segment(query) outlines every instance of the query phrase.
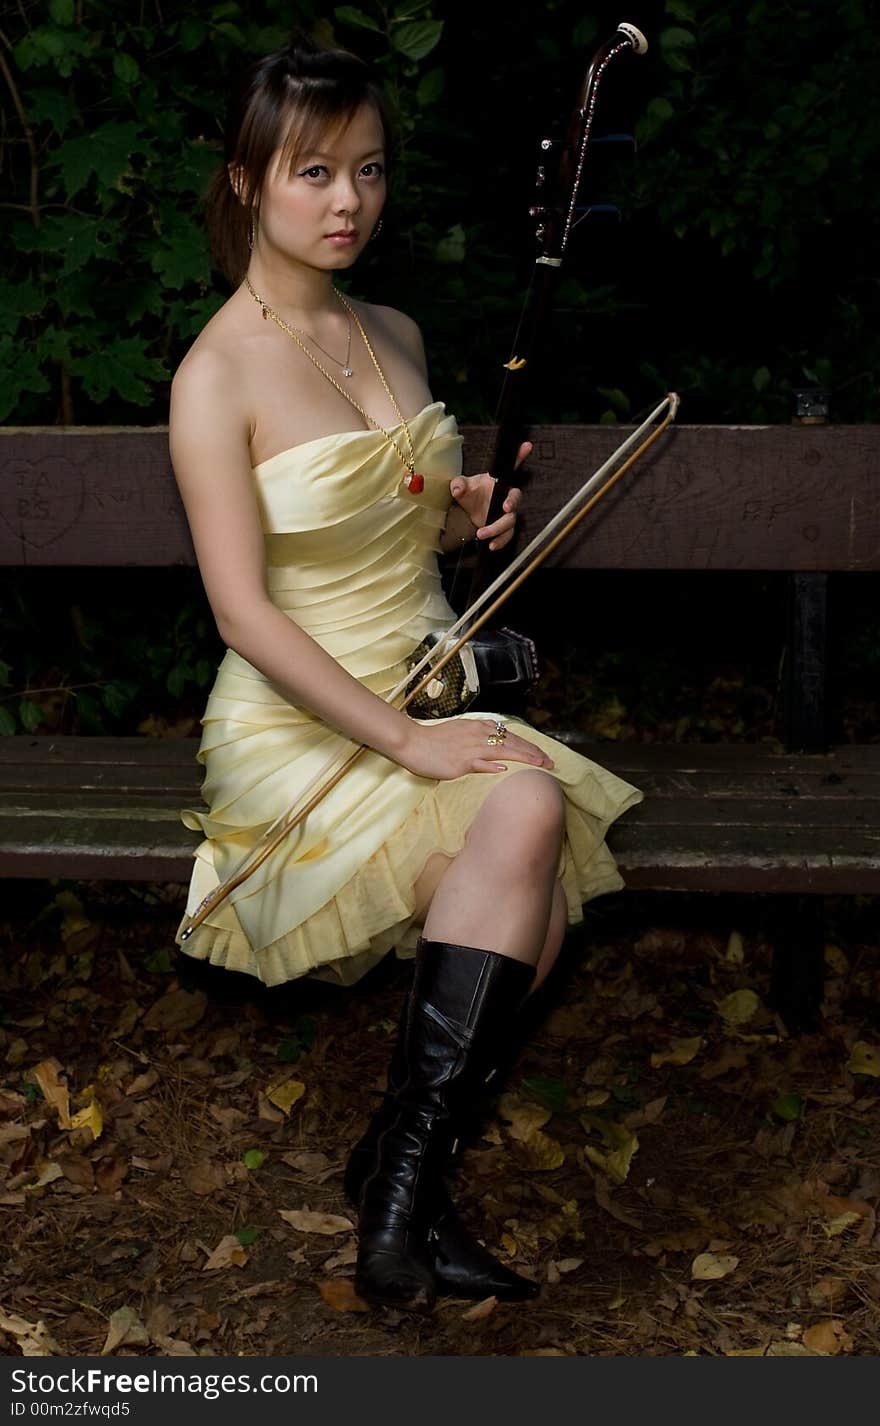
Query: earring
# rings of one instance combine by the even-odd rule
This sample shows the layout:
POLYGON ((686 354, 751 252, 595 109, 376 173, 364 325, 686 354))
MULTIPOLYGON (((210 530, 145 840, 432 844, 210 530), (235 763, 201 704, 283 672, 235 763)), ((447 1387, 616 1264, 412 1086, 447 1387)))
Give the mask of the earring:
POLYGON ((384 218, 380 217, 379 221, 371 234, 370 241, 378 237, 383 225, 384 218))
POLYGON ((251 250, 254 248, 255 238, 255 234, 253 213, 251 212, 249 222, 248 241, 248 245, 251 250))

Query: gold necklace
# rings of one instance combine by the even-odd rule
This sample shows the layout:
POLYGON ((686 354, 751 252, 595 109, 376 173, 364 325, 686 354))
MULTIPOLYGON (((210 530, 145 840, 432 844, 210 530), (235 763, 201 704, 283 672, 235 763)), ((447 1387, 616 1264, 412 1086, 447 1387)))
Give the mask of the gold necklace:
POLYGON ((390 388, 357 314, 340 292, 334 288, 334 292, 357 326, 364 343, 393 407, 400 418, 400 424, 404 429, 409 450, 408 456, 402 452, 393 435, 372 418, 364 409, 335 379, 308 349, 297 334, 297 330, 284 321, 255 291, 246 274, 245 282, 251 294, 261 307, 264 320, 269 316, 295 340, 306 355, 339 392, 364 418, 368 423, 383 433, 407 471, 404 483, 412 494, 419 494, 424 488, 424 476, 415 471, 414 450, 410 429, 390 388))

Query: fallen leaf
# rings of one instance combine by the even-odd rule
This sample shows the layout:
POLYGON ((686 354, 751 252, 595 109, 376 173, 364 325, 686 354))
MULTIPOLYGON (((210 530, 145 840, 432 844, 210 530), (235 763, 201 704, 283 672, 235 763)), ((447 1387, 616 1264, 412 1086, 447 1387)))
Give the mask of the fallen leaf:
POLYGON ((608 1179, 600 1173, 595 1175, 594 1184, 594 1192, 597 1204, 605 1211, 617 1220, 637 1229, 643 1229, 642 1220, 611 1198, 608 1179))
POLYGON ((69 1112, 69 1092, 67 1086, 61 1083, 58 1077, 60 1066, 56 1060, 48 1059, 39 1063, 31 1070, 31 1074, 41 1091, 45 1099, 57 1112, 59 1125, 62 1129, 71 1129, 71 1122, 69 1112))
POLYGON ((258 1090, 258 1117, 263 1120, 278 1123, 283 1123, 286 1117, 284 1112, 271 1104, 266 1095, 262 1090, 258 1090))
POLYGON ((738 931, 732 930, 729 936, 724 958, 725 961, 732 964, 742 964, 744 960, 744 945, 742 936, 738 931))
POLYGON ((203 991, 197 990, 192 992, 179 988, 168 991, 150 1007, 142 1021, 143 1028, 152 1030, 177 1031, 193 1028, 204 1016, 207 1006, 207 996, 203 991))
POLYGON ((849 972, 849 962, 841 948, 833 944, 827 944, 824 949, 824 963, 834 975, 843 976, 849 972))
POLYGON ((552 1110, 521 1099, 517 1095, 508 1092, 499 1097, 497 1115, 505 1122, 505 1129, 509 1136, 518 1141, 527 1142, 552 1116, 552 1110))
POLYGON ((288 1115, 292 1106, 306 1093, 306 1087, 304 1083, 296 1079, 287 1079, 267 1088, 266 1095, 269 1101, 288 1115))
POLYGON ((98 1189, 101 1193, 111 1195, 118 1191, 129 1172, 129 1165, 121 1154, 110 1154, 100 1160, 95 1171, 95 1178, 98 1189))
POLYGON ((57 1162, 40 1159, 37 1164, 37 1178, 25 1185, 25 1190, 30 1191, 43 1187, 63 1176, 63 1170, 57 1162))
POLYGON ((843 1321, 839 1319, 827 1319, 807 1329, 803 1335, 803 1342, 812 1351, 824 1356, 833 1356, 852 1349, 853 1339, 846 1333, 843 1321))
POLYGON ((666 1105, 668 1096, 664 1096, 649 1101, 640 1109, 634 1111, 624 1116, 622 1123, 630 1130, 635 1130, 649 1125, 658 1122, 666 1105))
POLYGON ((14 1313, 7 1313, 0 1308, 0 1328, 14 1337, 23 1356, 65 1355, 64 1351, 51 1335, 42 1320, 32 1323, 14 1313))
POLYGON ((151 1173, 162 1174, 167 1173, 174 1163, 173 1154, 169 1152, 148 1158, 133 1154, 131 1161, 131 1166, 151 1173))
POLYGON ((691 1268, 691 1277, 696 1280, 711 1280, 720 1279, 726 1276, 738 1266, 739 1258, 731 1255, 718 1255, 706 1252, 698 1255, 693 1261, 691 1268))
POLYGON ((489 1316, 494 1312, 498 1300, 496 1296, 492 1295, 480 1301, 470 1308, 461 1314, 461 1321, 474 1321, 481 1320, 489 1316))
POLYGON ((357 1246, 355 1242, 350 1242, 326 1259, 322 1265, 324 1272, 331 1272, 341 1267, 350 1266, 356 1262, 357 1256, 357 1246))
POLYGON ((611 1121, 602 1120, 599 1116, 583 1112, 579 1117, 582 1125, 587 1132, 594 1130, 602 1136, 606 1148, 601 1150, 590 1144, 583 1145, 584 1155, 615 1184, 620 1185, 626 1181, 633 1158, 639 1147, 638 1137, 622 1125, 611 1121))
POLYGON ((0 1147, 8 1143, 14 1142, 28 1138, 31 1132, 32 1126, 23 1124, 12 1124, 4 1125, 0 1124, 0 1147))
POLYGON ((77 1154, 68 1154, 59 1160, 59 1166, 64 1176, 71 1182, 81 1187, 93 1189, 95 1181, 95 1171, 91 1162, 86 1156, 77 1154))
POLYGON ((828 1223, 822 1225, 826 1236, 833 1237, 841 1235, 845 1230, 861 1220, 861 1214, 853 1211, 847 1211, 835 1217, 828 1223))
POLYGON ((70 1120, 70 1128, 75 1130, 86 1126, 91 1130, 94 1141, 100 1136, 103 1130, 103 1117, 100 1105, 95 1097, 94 1086, 89 1085, 82 1092, 87 1101, 86 1106, 78 1111, 70 1120))
POLYGON ((349 1218, 339 1215, 309 1210, 278 1210, 280 1216, 293 1227, 302 1232, 329 1235, 344 1232, 354 1232, 354 1225, 349 1218))
POLYGON ((556 1140, 542 1131, 536 1131, 523 1147, 526 1159, 526 1168, 536 1171, 549 1171, 559 1167, 565 1162, 565 1152, 560 1143, 556 1140))
POLYGON ((366 1312, 370 1310, 369 1304, 357 1295, 350 1279, 329 1279, 318 1282, 317 1286, 324 1301, 336 1311, 345 1312, 366 1312))
POLYGON ((107 1336, 100 1354, 107 1355, 114 1351, 119 1345, 148 1345, 151 1340, 149 1332, 131 1307, 123 1306, 112 1313, 109 1320, 107 1336))
POLYGON ((283 1162, 293 1167, 305 1175, 318 1175, 323 1173, 331 1167, 332 1161, 327 1154, 321 1151, 314 1151, 302 1150, 296 1152, 286 1153, 281 1156, 283 1162))
POLYGON ((850 1073, 873 1077, 880 1077, 880 1050, 866 1041, 857 1040, 852 1046, 850 1056, 846 1068, 850 1073))
POLYGON ((849 1284, 845 1279, 826 1276, 819 1279, 810 1289, 808 1295, 810 1302, 817 1307, 833 1307, 836 1301, 838 1306, 849 1293, 849 1284))
POLYGON ((125 1097, 134 1098, 154 1087, 159 1080, 158 1070, 152 1068, 134 1078, 124 1089, 125 1097))
POLYGON ((606 1090, 594 1090, 587 1093, 580 1102, 586 1108, 600 1107, 608 1102, 610 1098, 610 1091, 606 1090))
POLYGON ((213 1250, 203 1266, 203 1271, 218 1270, 232 1265, 241 1267, 245 1266, 249 1257, 235 1233, 224 1236, 213 1250))
POLYGON ((164 1355, 176 1357, 181 1356, 199 1356, 198 1351, 189 1343, 184 1340, 161 1335, 151 1338, 154 1345, 159 1348, 160 1352, 164 1355))
POLYGON ((233 1107, 212 1105, 208 1108, 212 1118, 216 1120, 229 1134, 239 1127, 247 1120, 248 1116, 242 1111, 233 1107))
POLYGON ((651 1053, 650 1061, 652 1068, 658 1068, 665 1064, 680 1066, 688 1064, 694 1059, 702 1046, 704 1039, 700 1036, 689 1038, 672 1038, 667 1050, 651 1053))
POLYGON ((187 1189, 199 1196, 207 1196, 217 1192, 226 1186, 226 1176, 221 1166, 208 1160, 201 1160, 188 1166, 181 1171, 181 1181, 187 1189))
POLYGON ((705 1246, 707 1238, 707 1231, 703 1226, 679 1231, 671 1231, 655 1238, 644 1244, 643 1251, 650 1257, 656 1257, 669 1252, 692 1252, 705 1246))
POLYGON ((740 989, 730 994, 717 1003, 717 1009, 726 1023, 734 1026, 746 1023, 752 1019, 761 1006, 760 997, 751 989, 740 989))

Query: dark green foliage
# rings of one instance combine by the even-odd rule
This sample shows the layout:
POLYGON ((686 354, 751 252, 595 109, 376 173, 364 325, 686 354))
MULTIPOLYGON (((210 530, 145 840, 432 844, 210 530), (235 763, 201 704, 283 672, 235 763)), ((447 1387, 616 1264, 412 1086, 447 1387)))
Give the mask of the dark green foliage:
MULTIPOLYGON (((192 339, 227 294, 209 259, 199 200, 220 152, 220 131, 229 81, 245 62, 287 42, 295 23, 375 59, 401 116, 402 149, 383 236, 351 275, 353 289, 411 311, 427 332, 434 386, 463 420, 490 420, 533 251, 529 207, 537 139, 565 121, 586 56, 615 28, 618 7, 599 5, 586 17, 576 0, 546 0, 535 34, 535 9, 490 1, 468 9, 437 0, 335 7, 283 0, 117 4, 112 0, 52 0, 47 6, 4 2, 0 14, 9 43, 2 138, 10 260, 0 290, 0 418, 20 423, 165 422, 169 378, 192 339)), ((636 128, 640 156, 594 165, 589 196, 623 205, 622 226, 589 219, 578 233, 558 307, 553 354, 534 399, 537 419, 624 421, 669 385, 683 392, 689 420, 785 421, 792 387, 816 382, 832 386, 835 419, 876 420, 877 312, 872 254, 877 243, 878 199, 872 176, 880 135, 875 98, 879 70, 864 0, 780 7, 763 0, 658 0, 633 7, 652 44, 647 60, 621 59, 605 81, 600 118, 611 127, 636 128)))
POLYGON ((160 571, 79 569, 53 572, 37 570, 9 573, 0 578, 0 645, 9 661, 0 660, 0 735, 28 731, 92 734, 187 734, 202 711, 223 647, 194 570, 160 571))

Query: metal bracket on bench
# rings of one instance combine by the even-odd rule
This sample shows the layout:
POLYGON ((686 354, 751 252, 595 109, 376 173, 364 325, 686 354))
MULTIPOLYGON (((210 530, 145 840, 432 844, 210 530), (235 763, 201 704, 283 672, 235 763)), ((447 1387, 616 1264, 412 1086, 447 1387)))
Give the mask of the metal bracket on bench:
POLYGON ((827 750, 826 714, 827 626, 827 573, 796 572, 790 578, 787 618, 788 630, 786 647, 787 665, 785 708, 785 741, 788 751, 819 753, 827 750))

